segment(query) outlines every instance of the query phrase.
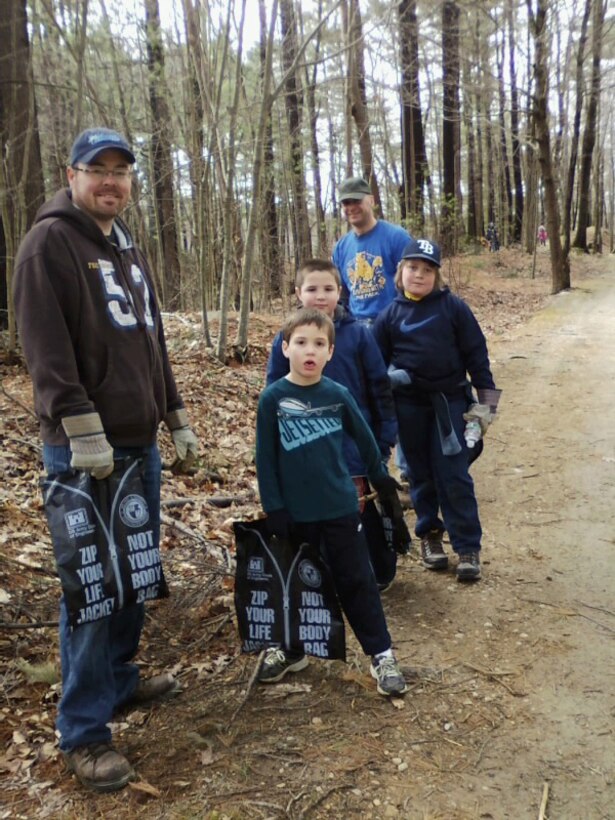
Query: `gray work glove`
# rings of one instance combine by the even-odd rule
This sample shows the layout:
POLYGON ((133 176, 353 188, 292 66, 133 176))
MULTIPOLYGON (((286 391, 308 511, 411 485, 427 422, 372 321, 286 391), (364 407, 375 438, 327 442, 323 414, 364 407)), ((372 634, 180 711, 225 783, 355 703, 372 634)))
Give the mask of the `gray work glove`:
POLYGON ((170 431, 176 453, 176 458, 171 468, 174 473, 188 474, 193 471, 198 457, 198 439, 189 425, 186 409, 182 409, 170 412, 164 419, 170 431))
POLYGON ((479 403, 471 404, 463 417, 467 421, 475 420, 479 422, 483 436, 494 419, 496 414, 498 402, 502 391, 497 389, 478 389, 477 392, 479 403))
POLYGON ((493 419, 489 406, 476 403, 470 405, 466 413, 463 414, 463 417, 466 422, 473 421, 477 421, 480 425, 480 426, 483 437, 486 432, 493 419))
POLYGON ((387 371, 389 377, 391 388, 394 389, 411 384, 412 380, 410 374, 405 369, 397 368, 391 364, 387 371))
POLYGON ((68 437, 72 454, 71 465, 74 469, 89 472, 96 480, 101 480, 110 475, 114 468, 114 452, 106 437, 99 414, 95 412, 68 417, 62 419, 62 425, 68 437))

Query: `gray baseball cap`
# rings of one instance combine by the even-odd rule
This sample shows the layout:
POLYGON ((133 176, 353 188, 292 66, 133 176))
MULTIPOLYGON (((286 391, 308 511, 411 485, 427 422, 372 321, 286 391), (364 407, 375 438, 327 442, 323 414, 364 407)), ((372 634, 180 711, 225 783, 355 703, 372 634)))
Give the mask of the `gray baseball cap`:
POLYGON ((339 190, 339 197, 340 201, 347 200, 361 200, 366 196, 371 195, 371 190, 368 182, 363 177, 351 177, 344 180, 341 184, 339 190))

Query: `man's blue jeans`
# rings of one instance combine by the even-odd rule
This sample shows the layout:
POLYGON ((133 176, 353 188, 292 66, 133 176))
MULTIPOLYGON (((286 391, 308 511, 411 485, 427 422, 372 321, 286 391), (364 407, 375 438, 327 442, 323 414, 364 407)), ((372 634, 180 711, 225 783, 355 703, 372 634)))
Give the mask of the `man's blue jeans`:
MULTIPOLYGON (((116 709, 132 695, 138 683, 138 667, 131 662, 137 652, 144 619, 144 604, 138 604, 119 611, 106 618, 71 629, 63 599, 60 603, 60 647, 62 671, 62 695, 59 705, 56 726, 61 736, 60 747, 64 752, 90 743, 111 742, 111 732, 107 725, 116 709)), ((114 448, 115 457, 133 456, 143 458, 142 475, 146 499, 154 529, 154 544, 158 547, 160 532, 160 502, 161 460, 158 448, 155 444, 147 448, 114 448)), ((43 460, 47 473, 65 472, 70 469, 70 447, 43 445, 43 460)))

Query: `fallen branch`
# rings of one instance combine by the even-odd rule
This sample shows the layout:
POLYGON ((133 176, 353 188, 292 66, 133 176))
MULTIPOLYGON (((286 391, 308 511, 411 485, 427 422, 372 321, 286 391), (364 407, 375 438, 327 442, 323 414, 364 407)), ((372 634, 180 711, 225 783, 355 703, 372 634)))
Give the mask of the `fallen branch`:
POLYGON ((253 671, 244 694, 240 702, 231 716, 229 722, 229 728, 234 721, 236 717, 247 701, 259 673, 263 659, 265 655, 266 649, 263 649, 259 654, 253 671))
POLYGON ((465 667, 475 671, 496 682, 503 686, 510 694, 516 697, 523 697, 527 696, 528 692, 519 691, 515 690, 504 681, 500 679, 500 676, 505 675, 509 675, 516 674, 513 672, 495 672, 477 667, 468 663, 462 663, 465 667))
POLYGON ((600 611, 611 616, 615 616, 615 612, 602 607, 597 606, 588 604, 579 600, 576 602, 585 607, 593 610, 600 611))
POLYGON ((232 568, 231 557, 229 551, 224 547, 219 547, 206 539, 199 533, 193 530, 183 523, 161 513, 160 518, 162 523, 177 530, 201 544, 207 551, 221 563, 225 564, 229 573, 232 568))
MULTIPOLYGON (((598 621, 597 620, 574 609, 564 609, 558 604, 554 604, 544 601, 536 599, 526 599, 522 598, 523 601, 551 607, 559 611, 561 615, 572 617, 579 617, 597 625, 610 632, 615 633, 615 629, 598 621)), ((601 610, 609 614, 614 614, 606 610, 601 610)), ((589 607, 593 609, 601 609, 598 607, 589 607)), ((588 606, 587 604, 583 604, 584 606, 588 606)))
POLYGON ((29 564, 7 555, 0 554, 0 559, 14 564, 28 570, 55 578, 57 578, 57 572, 48 569, 44 567, 29 564))
POLYGON ((299 820, 303 820, 303 818, 311 814, 314 809, 334 792, 343 790, 353 788, 353 784, 341 784, 332 787, 321 795, 301 812, 298 816, 299 820))
POLYGON ((59 623, 58 621, 51 621, 31 622, 25 623, 0 621, 0 629, 15 630, 24 630, 51 627, 58 627, 59 623))
POLYGON ((249 503, 254 500, 254 496, 212 496, 208 497, 190 497, 161 500, 161 506, 168 507, 178 507, 190 504, 207 504, 219 508, 225 508, 229 507, 233 504, 244 504, 249 503))
POLYGON ((549 794, 549 783, 545 782, 543 786, 543 790, 539 813, 538 820, 545 820, 548 800, 549 794))
POLYGON ((37 419, 35 412, 31 408, 9 393, 4 386, 3 383, 0 383, 0 388, 4 394, 10 401, 14 403, 20 407, 34 419, 37 419))

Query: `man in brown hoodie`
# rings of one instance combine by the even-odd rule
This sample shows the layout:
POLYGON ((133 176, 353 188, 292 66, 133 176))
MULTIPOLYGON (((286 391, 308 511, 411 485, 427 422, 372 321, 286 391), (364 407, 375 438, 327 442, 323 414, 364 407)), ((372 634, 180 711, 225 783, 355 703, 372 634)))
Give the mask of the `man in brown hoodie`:
MULTIPOLYGON (((163 420, 171 431, 180 467, 197 456, 197 440, 191 428, 169 364, 161 318, 149 267, 119 216, 129 201, 135 156, 123 136, 112 130, 101 127, 84 130, 74 142, 67 174, 69 186, 43 205, 19 249, 14 278, 14 301, 21 342, 32 380, 42 439, 44 467, 49 474, 75 469, 89 472, 97 481, 106 478, 113 470, 115 458, 129 455, 143 459, 144 489, 157 547, 160 529, 160 456, 156 442, 158 426, 163 420)), ((176 681, 168 672, 143 681, 132 660, 137 651, 144 617, 144 604, 136 604, 100 620, 70 628, 64 600, 60 607, 60 644, 63 684, 57 722, 62 750, 69 766, 84 785, 101 792, 123 788, 135 774, 128 760, 113 748, 108 724, 117 708, 130 701, 142 702, 171 695, 179 689, 176 681)))

